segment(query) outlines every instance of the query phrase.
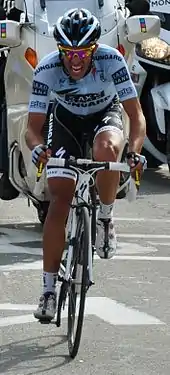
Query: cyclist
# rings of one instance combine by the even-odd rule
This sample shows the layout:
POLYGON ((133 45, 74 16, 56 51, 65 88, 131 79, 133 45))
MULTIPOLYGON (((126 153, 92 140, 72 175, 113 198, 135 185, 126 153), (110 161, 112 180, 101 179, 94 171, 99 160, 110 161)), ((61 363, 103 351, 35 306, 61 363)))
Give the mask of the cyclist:
MULTIPOLYGON (((57 157, 81 157, 82 135, 86 132, 89 136, 89 141, 93 151, 93 158, 97 161, 117 161, 123 147, 123 132, 120 101, 130 119, 129 151, 128 156, 134 165, 134 159, 141 150, 144 141, 146 124, 138 98, 125 61, 119 51, 106 45, 97 44, 101 34, 101 29, 98 19, 87 10, 83 9, 75 9, 69 11, 59 18, 54 28, 54 37, 59 48, 42 59, 34 72, 32 91, 29 104, 29 113, 28 126, 26 134, 26 142, 32 153, 32 160, 36 166, 41 162, 46 164, 50 155, 57 157), (53 126, 52 144, 51 151, 45 146, 42 134, 50 99, 50 92, 58 99, 50 116, 50 122, 53 126)), ((74 171, 54 167, 47 170, 48 185, 51 197, 49 209, 44 226, 43 243, 43 292, 38 307, 34 314, 37 319, 54 319, 56 304, 56 298, 55 289, 58 271, 65 243, 65 225, 76 184, 76 175, 74 171)), ((105 257, 103 251, 105 231, 107 231, 109 239, 109 257, 111 258, 116 250, 116 239, 113 216, 114 212, 114 203, 119 182, 119 172, 102 171, 97 174, 96 183, 100 199, 100 207, 97 225, 96 249, 100 257, 105 257)), ((139 162, 136 168, 142 168, 139 162)))

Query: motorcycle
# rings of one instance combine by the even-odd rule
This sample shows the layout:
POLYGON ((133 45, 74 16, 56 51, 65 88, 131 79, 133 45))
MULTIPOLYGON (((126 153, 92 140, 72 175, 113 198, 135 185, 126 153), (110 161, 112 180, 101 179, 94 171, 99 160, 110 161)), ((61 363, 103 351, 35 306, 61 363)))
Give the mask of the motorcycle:
MULTIPOLYGON (((0 45, 6 46, 9 51, 7 59, 4 78, 5 82, 7 117, 9 162, 9 178, 12 184, 18 192, 24 193, 37 209, 39 220, 43 223, 45 219, 49 203, 49 196, 44 168, 41 178, 37 181, 37 171, 31 160, 31 153, 26 144, 25 139, 25 134, 28 116, 28 105, 32 82, 33 72, 39 60, 50 52, 56 49, 56 44, 52 35, 53 29, 53 25, 58 17, 64 13, 68 9, 82 6, 82 0, 72 0, 68 2, 64 2, 59 0, 45 2, 44 0, 29 0, 23 3, 22 2, 20 23, 10 20, 0 22, 0 45)), ((118 48, 124 56, 129 65, 132 58, 135 43, 140 42, 155 35, 159 35, 160 27, 160 22, 158 17, 154 16, 130 16, 130 12, 125 6, 109 0, 84 0, 83 7, 88 9, 98 17, 101 23, 102 32, 100 42, 118 48)), ((47 117, 44 126, 44 137, 46 141, 50 127, 50 112, 53 101, 53 96, 49 106, 47 117)), ((127 143, 129 125, 127 116, 124 115, 125 143, 127 143)), ((21 0, 17 0, 21 4, 21 0)))
POLYGON ((159 37, 149 39, 137 44, 135 50, 133 62, 130 69, 132 78, 134 82, 139 95, 143 111, 146 119, 147 127, 147 135, 144 144, 144 149, 142 152, 147 158, 149 168, 150 167, 157 167, 163 164, 168 164, 170 171, 170 41, 170 11, 169 6, 166 1, 151 1, 150 7, 151 13, 159 16, 161 24, 161 28, 159 37))

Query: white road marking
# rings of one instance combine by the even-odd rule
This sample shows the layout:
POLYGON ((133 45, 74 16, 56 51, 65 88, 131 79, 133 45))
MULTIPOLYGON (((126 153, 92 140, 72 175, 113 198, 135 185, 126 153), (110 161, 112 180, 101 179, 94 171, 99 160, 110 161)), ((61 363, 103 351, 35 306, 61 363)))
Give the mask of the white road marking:
MULTIPOLYGON (((158 257, 150 255, 159 250, 153 246, 157 245, 152 240, 157 239, 170 239, 170 235, 156 234, 141 234, 121 233, 117 235, 120 239, 127 238, 149 238, 151 241, 147 243, 151 246, 141 245, 134 243, 118 242, 117 255, 111 259, 114 260, 123 261, 127 260, 132 261, 170 261, 170 257, 158 257)), ((29 242, 38 241, 41 241, 42 233, 37 233, 34 231, 29 231, 26 229, 22 230, 16 229, 2 228, 2 232, 6 233, 6 235, 0 235, 0 254, 23 254, 36 255, 42 257, 42 248, 29 248, 29 242), (20 246, 14 246, 11 242, 20 242, 20 246), (24 243, 22 248, 22 242, 28 242, 27 248, 24 243)), ((13 264, 3 265, 0 266, 0 272, 9 272, 14 271, 37 270, 42 270, 42 260, 34 261, 35 257, 31 263, 31 259, 27 259, 29 262, 18 262, 13 264)), ((98 260, 100 259, 96 254, 94 259, 98 260)), ((165 243, 158 242, 160 245, 165 243)))
POLYGON ((153 253, 158 251, 158 249, 156 247, 143 245, 135 243, 123 242, 118 242, 117 251, 116 250, 116 255, 123 255, 138 254, 153 253))
MULTIPOLYGON (((156 247, 150 246, 140 245, 135 243, 123 242, 118 242, 117 255, 137 254, 146 253, 156 252, 158 251, 156 247)), ((42 255, 42 248, 36 248, 22 247, 22 243, 21 242, 21 247, 13 246, 11 243, 6 245, 1 245, 1 239, 0 242, 0 254, 23 254, 42 255)))
POLYGON ((10 242, 22 242, 42 240, 42 231, 38 232, 34 226, 29 226, 27 227, 29 228, 27 231, 26 226, 24 226, 24 227, 16 229, 17 228, 9 228, 1 227, 0 233, 4 233, 0 235, 0 239, 1 243, 8 243, 10 238, 10 242), (29 230, 33 227, 34 230, 33 231, 29 230))
MULTIPOLYGON (((8 218, 8 222, 6 219, 0 219, 0 224, 3 225, 2 231, 12 231, 16 230, 17 231, 21 229, 11 228, 6 228, 5 225, 8 226, 8 224, 13 225, 17 225, 18 227, 21 225, 23 229, 22 230, 23 233, 27 227, 30 228, 34 228, 39 224, 37 221, 33 223, 33 220, 28 220, 28 221, 24 223, 20 221, 18 222, 17 223, 15 219, 15 224, 13 218, 8 218)), ((115 216, 114 218, 117 222, 121 221, 136 222, 147 222, 160 223, 160 221, 164 223, 170 223, 170 219, 167 219, 162 217, 158 218, 140 217, 123 217, 115 216)), ((28 236, 28 232, 27 230, 27 234, 28 236)))
MULTIPOLYGON (((118 249, 115 256, 114 257, 110 259, 110 261, 117 260, 137 260, 154 261, 152 260, 159 261, 170 261, 170 257, 164 257, 151 255, 149 256, 144 255, 142 254, 150 253, 154 253, 158 251, 158 249, 153 247, 139 245, 134 243, 119 243, 118 241, 118 249), (133 254, 138 254, 136 255, 133 254), (120 250, 119 248, 120 246, 120 250)), ((98 255, 96 254, 95 253, 94 259, 98 260, 100 259, 98 255)))
POLYGON ((162 246, 170 246, 170 242, 159 242, 147 241, 148 244, 157 246, 161 245, 162 246))
MULTIPOLYGON (((116 301, 109 298, 103 297, 88 297, 86 300, 85 315, 91 315, 95 316, 104 321, 113 325, 155 325, 166 324, 155 317, 148 314, 129 307, 116 301)), ((15 325, 28 323, 37 322, 31 313, 27 315, 11 316, 0 318, 0 327, 11 326, 15 325)), ((35 311, 36 305, 21 305, 6 303, 4 304, 0 304, 0 310, 23 311, 35 311)), ((62 318, 67 318, 67 307, 62 313, 62 318)))
MULTIPOLYGON (((26 219, 26 222, 24 217, 24 219, 21 218, 23 217, 14 217, 15 214, 13 214, 12 217, 2 218, 1 216, 0 221, 0 225, 6 226, 11 225, 20 225, 29 226, 29 227, 33 226, 38 224, 39 226, 39 221, 37 221, 37 217, 32 217, 32 215, 30 219, 26 219), (34 225, 33 224, 34 222, 34 225)), ((16 209, 18 209, 17 206, 16 209)), ((12 212, 9 213, 12 214, 12 212)))
POLYGON ((170 257, 166 257, 165 255, 165 257, 155 256, 134 256, 128 255, 130 256, 115 256, 115 257, 111 259, 114 260, 126 260, 147 261, 170 261, 170 257))
POLYGON ((19 304, 5 303, 1 303, 0 306, 0 310, 19 311, 17 310, 22 311, 32 311, 37 308, 37 305, 23 304, 19 304))
MULTIPOLYGON (((8 272, 21 271, 31 270, 33 271, 38 270, 42 270, 42 260, 38 260, 40 261, 36 261, 27 263, 18 263, 20 262, 10 265, 1 265, 0 268, 0 272, 3 272, 5 276, 6 271, 8 277, 8 272)), ((145 256, 131 255, 125 256, 127 255, 123 255, 121 256, 115 256, 111 259, 107 260, 107 262, 116 261, 123 261, 127 260, 132 261, 164 261, 169 262, 170 260, 170 255, 169 257, 165 256, 164 257, 158 256, 145 256)), ((105 260, 101 260, 97 255, 94 256, 95 260, 99 260, 102 262, 105 260)))
POLYGON ((115 217, 115 221, 117 222, 122 221, 128 221, 129 223, 132 222, 146 222, 161 223, 159 222, 166 223, 170 223, 170 219, 158 218, 145 218, 131 217, 127 218, 129 217, 115 217))
POLYGON ((86 314, 94 315, 108 323, 115 325, 143 325, 162 324, 166 324, 158 319, 148 314, 129 307, 116 301, 106 297, 89 297, 90 302, 87 306, 86 310, 86 314))
POLYGON ((34 261, 36 262, 26 263, 27 264, 21 263, 17 263, 10 265, 6 265, 0 266, 0 272, 4 272, 4 276, 6 272, 22 271, 31 270, 42 270, 42 261, 34 261))
POLYGON ((12 326, 15 325, 28 323, 35 322, 35 319, 32 314, 28 314, 30 315, 25 315, 9 317, 0 318, 0 327, 12 326))
MULTIPOLYGON (((36 248, 22 247, 22 243, 20 243, 20 246, 14 246, 13 244, 9 244, 9 243, 5 245, 0 243, 0 254, 21 254, 38 255, 42 256, 42 248, 36 248)), ((20 242, 19 240, 18 242, 20 242)))
MULTIPOLYGON (((33 232, 35 233, 30 232, 28 235, 27 231, 15 230, 10 229, 12 233, 9 233, 9 228, 6 234, 8 235, 4 236, 6 235, 1 235, 0 240, 0 246, 3 251, 3 248, 7 248, 11 243, 20 242, 20 246, 22 246, 22 241, 23 243, 27 242, 42 241, 42 234, 33 232)), ((166 239, 170 239, 170 235, 162 234, 148 234, 144 233, 140 234, 136 233, 118 233, 117 236, 119 238, 145 238, 166 239)), ((13 249, 15 246, 15 250, 18 249, 18 252, 22 252, 20 248, 14 245, 12 245, 13 249)), ((29 251, 29 247, 25 247, 25 252, 29 251)), ((32 253, 34 250, 37 251, 35 250, 37 249, 32 249, 32 253)))
POLYGON ((29 246, 29 242, 42 242, 42 233, 37 233, 37 232, 24 229, 2 228, 1 227, 1 232, 4 233, 0 235, 0 253, 6 253, 4 254, 12 253, 16 253, 21 254, 25 253, 30 254, 41 255, 42 253, 42 249, 38 248, 30 248, 29 246), (20 246, 15 245, 15 243, 20 243, 20 246), (27 247, 24 243, 28 243, 27 247), (23 242, 23 246, 22 248, 22 244, 23 242))
POLYGON ((170 239, 170 235, 158 234, 149 234, 141 233, 143 234, 124 233, 120 233, 116 235, 118 236, 116 237, 121 238, 144 238, 144 239, 149 238, 162 239, 160 238, 165 239, 170 239))
POLYGON ((38 260, 38 261, 29 262, 29 263, 18 262, 14 264, 8 265, 1 265, 0 268, 0 272, 20 271, 29 270, 38 270, 42 269, 42 260, 38 260))

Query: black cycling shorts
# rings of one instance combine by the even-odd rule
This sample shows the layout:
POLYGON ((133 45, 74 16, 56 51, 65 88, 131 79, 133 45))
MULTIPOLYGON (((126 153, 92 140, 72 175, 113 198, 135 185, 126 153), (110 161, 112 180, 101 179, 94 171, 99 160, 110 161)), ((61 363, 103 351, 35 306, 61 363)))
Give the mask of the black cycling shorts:
POLYGON ((121 131, 123 130, 122 121, 122 117, 121 108, 119 104, 112 104, 102 111, 88 116, 81 117, 72 113, 59 104, 55 104, 53 108, 52 112, 50 116, 50 126, 49 128, 51 139, 49 139, 49 143, 51 143, 52 155, 54 157, 60 157, 61 151, 62 148, 62 157, 67 158, 73 156, 77 158, 82 156, 82 148, 85 137, 86 134, 90 147, 92 147, 93 141, 97 133, 114 127, 114 130, 121 131))
MULTIPOLYGON (((122 113, 120 105, 112 103, 106 109, 94 114, 87 116, 82 117, 74 114, 67 110, 59 104, 54 104, 49 120, 49 127, 48 140, 47 142, 51 149, 52 153, 52 157, 65 158, 73 157, 78 158, 86 157, 83 153, 83 147, 85 139, 87 140, 90 148, 92 147, 95 136, 99 133, 105 130, 112 130, 117 131, 123 133, 122 117, 122 113)), ((56 168, 53 168, 53 173, 49 171, 49 167, 48 170, 47 177, 53 177, 62 176, 61 169, 58 175, 56 168)))

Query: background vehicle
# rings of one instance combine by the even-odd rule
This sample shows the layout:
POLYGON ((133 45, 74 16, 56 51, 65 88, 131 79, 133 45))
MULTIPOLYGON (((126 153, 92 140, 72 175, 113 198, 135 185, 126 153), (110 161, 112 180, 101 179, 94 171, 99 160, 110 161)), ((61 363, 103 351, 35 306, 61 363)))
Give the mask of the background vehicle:
POLYGON ((144 113, 147 123, 147 136, 145 140, 143 152, 147 158, 149 167, 156 167, 164 163, 168 163, 170 169, 170 11, 170 7, 165 1, 161 2, 151 1, 150 8, 153 14, 159 15, 161 22, 161 29, 159 37, 150 39, 136 45, 135 54, 131 69, 131 74, 139 95, 144 113))
MULTIPOLYGON (((40 219, 43 223, 48 207, 49 198, 45 174, 41 177, 41 188, 35 191, 36 173, 36 169, 31 160, 31 153, 26 144, 25 139, 25 132, 27 123, 28 105, 32 81, 33 71, 39 61, 42 57, 56 48, 56 44, 52 35, 53 25, 56 21, 56 18, 62 14, 68 9, 82 6, 82 0, 67 1, 53 0, 48 0, 45 7, 44 2, 37 0, 28 0, 27 4, 27 8, 23 7, 20 19, 20 22, 8 21, 0 23, 1 32, 0 44, 6 45, 10 47, 10 52, 7 57, 7 61, 5 71, 5 84, 7 111, 8 145, 9 155, 9 177, 11 182, 16 189, 30 198, 33 203, 37 208, 40 219)), ((159 17, 149 16, 143 17, 137 16, 129 17, 130 13, 128 9, 109 0, 101 1, 83 0, 83 7, 88 9, 100 19, 102 30, 100 42, 107 44, 120 49, 129 64, 132 58, 135 43, 155 35, 159 35, 160 27, 159 17)), ((50 106, 49 108, 47 120, 44 126, 44 134, 46 139, 49 124, 50 106)), ((128 136, 128 119, 124 115, 125 133, 128 136)))

